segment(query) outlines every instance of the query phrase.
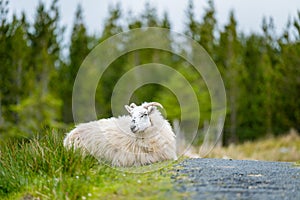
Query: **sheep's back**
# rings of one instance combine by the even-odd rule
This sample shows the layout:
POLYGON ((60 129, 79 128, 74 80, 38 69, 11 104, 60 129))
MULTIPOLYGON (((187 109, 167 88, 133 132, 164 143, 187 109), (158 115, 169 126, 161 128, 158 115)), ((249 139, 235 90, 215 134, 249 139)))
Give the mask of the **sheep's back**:
POLYGON ((87 153, 92 155, 99 160, 104 160, 113 163, 113 165, 129 165, 121 161, 124 160, 131 160, 131 164, 133 166, 134 158, 129 158, 129 153, 132 157, 132 144, 135 140, 134 134, 130 131, 129 127, 130 119, 129 117, 123 116, 124 117, 115 118, 103 119, 96 121, 85 123, 80 124, 67 135, 64 141, 64 145, 68 148, 81 149, 83 150, 85 154, 87 153))

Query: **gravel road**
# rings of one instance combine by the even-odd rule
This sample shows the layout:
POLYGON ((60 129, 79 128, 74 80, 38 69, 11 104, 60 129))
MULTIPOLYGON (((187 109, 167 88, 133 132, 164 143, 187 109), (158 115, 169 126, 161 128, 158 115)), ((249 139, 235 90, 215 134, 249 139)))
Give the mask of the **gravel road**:
POLYGON ((180 192, 186 192, 191 195, 191 199, 265 199, 279 199, 291 199, 300 200, 300 167, 293 166, 293 163, 283 162, 248 161, 242 160, 209 159, 208 159, 189 159, 175 166, 176 173, 172 178, 174 179, 176 189, 180 192))

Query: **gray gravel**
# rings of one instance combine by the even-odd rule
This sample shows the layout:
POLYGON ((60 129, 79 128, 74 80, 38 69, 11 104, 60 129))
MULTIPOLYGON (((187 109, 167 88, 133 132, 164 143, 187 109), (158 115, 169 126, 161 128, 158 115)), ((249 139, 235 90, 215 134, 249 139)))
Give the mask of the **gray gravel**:
POLYGON ((293 166, 293 163, 283 162, 272 162, 256 161, 213 159, 190 159, 182 162, 175 167, 175 175, 172 177, 174 180, 176 188, 179 192, 186 192, 191 195, 190 199, 273 199, 291 199, 300 200, 300 168, 293 166))

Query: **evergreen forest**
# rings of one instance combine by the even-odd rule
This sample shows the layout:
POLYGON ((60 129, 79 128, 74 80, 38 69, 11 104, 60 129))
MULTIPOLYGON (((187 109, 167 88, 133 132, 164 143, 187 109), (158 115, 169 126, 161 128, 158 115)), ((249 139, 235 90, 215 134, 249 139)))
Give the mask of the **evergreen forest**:
MULTIPOLYGON (((149 3, 145 4, 144 9, 140 14, 124 11, 121 4, 111 5, 104 23, 99 23, 99 34, 89 34, 84 18, 84 11, 79 4, 74 17, 74 24, 68 25, 73 27, 70 38, 66 38, 66 25, 61 25, 61 11, 58 5, 58 0, 53 0, 51 5, 47 6, 41 1, 37 7, 35 13, 34 21, 30 23, 25 13, 9 16, 9 0, 0 0, 0 141, 4 142, 9 139, 31 138, 36 135, 43 135, 46 130, 61 129, 66 131, 74 126, 72 110, 72 91, 77 72, 86 56, 99 44, 113 35, 136 28, 157 27, 172 29, 172 25, 167 12, 160 15, 155 7, 149 3), (66 40, 70 41, 68 45, 64 45, 66 40)), ((220 26, 216 18, 216 12, 213 0, 208 0, 206 8, 202 10, 196 10, 193 1, 189 0, 185 9, 184 34, 196 41, 206 50, 220 71, 225 85, 227 100, 227 110, 222 139, 224 145, 258 139, 270 135, 279 135, 287 133, 291 129, 300 130, 300 10, 297 16, 287 20, 285 28, 279 32, 275 30, 276 22, 270 17, 261 18, 261 32, 244 33, 238 29, 237 19, 234 12, 228 13, 227 25, 220 26)), ((97 118, 112 117, 111 106, 111 99, 113 88, 120 77, 134 66, 150 63, 162 63, 172 67, 181 73, 195 89, 200 86, 200 90, 195 90, 201 108, 201 118, 199 122, 199 130, 204 129, 206 121, 210 119, 210 100, 205 84, 197 85, 202 76, 196 73, 192 66, 183 59, 169 52, 150 49, 144 49, 131 52, 122 56, 113 62, 99 82, 95 99, 97 118)), ((135 91, 132 100, 138 104, 145 101, 158 101, 165 106, 168 118, 171 122, 180 118, 180 111, 178 102, 173 94, 165 87, 155 84, 142 87, 135 91)), ((172 84, 176 84, 176 80, 171 80, 172 84)))

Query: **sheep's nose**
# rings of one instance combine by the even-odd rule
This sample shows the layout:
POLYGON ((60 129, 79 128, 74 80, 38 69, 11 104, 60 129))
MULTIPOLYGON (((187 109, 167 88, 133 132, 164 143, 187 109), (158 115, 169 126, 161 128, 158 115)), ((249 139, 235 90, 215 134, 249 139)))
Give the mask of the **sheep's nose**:
POLYGON ((137 128, 136 125, 131 125, 130 128, 133 133, 134 133, 138 130, 135 129, 137 128))

